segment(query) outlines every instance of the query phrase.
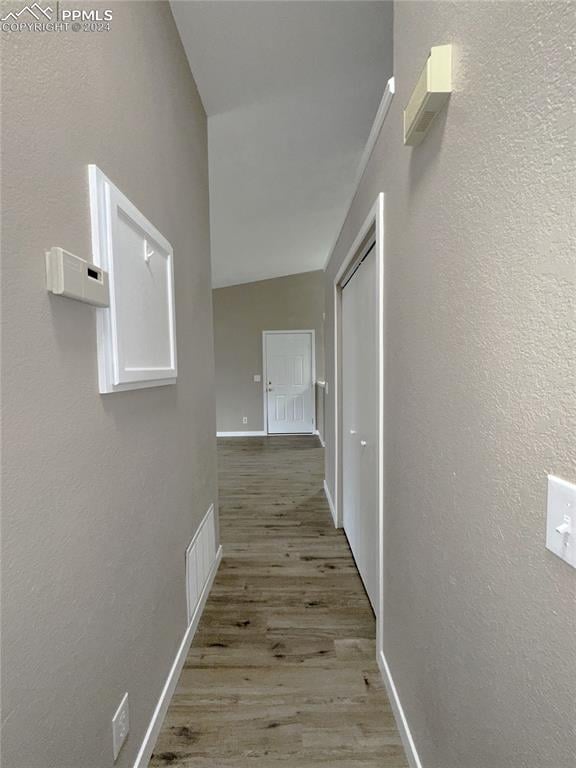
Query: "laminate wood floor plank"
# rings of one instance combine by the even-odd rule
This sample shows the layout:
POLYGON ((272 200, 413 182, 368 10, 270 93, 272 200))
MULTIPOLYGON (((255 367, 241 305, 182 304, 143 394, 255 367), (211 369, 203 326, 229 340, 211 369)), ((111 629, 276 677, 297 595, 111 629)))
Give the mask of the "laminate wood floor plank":
POLYGON ((323 490, 324 456, 317 437, 295 437, 219 439, 220 530, 224 556, 149 765, 155 768, 409 768, 375 659, 375 620, 343 532, 334 528, 323 490))

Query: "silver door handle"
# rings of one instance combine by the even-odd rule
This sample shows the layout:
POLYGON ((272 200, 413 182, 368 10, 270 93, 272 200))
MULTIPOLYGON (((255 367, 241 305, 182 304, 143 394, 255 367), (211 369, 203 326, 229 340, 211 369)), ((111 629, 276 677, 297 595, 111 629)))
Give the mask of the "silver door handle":
POLYGON ((365 440, 361 440, 360 443, 361 446, 364 447, 368 444, 367 443, 365 440))

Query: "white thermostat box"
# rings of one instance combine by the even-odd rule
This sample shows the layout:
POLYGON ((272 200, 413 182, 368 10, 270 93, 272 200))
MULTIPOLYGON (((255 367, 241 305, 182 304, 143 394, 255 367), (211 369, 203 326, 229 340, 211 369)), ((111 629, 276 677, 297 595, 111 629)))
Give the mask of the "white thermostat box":
POLYGON ((110 283, 110 307, 97 315, 99 391, 104 394, 176 383, 177 372, 175 306, 172 246, 136 206, 96 166, 90 165, 89 172, 93 257, 95 264, 108 272, 110 283))
POLYGON ((52 247, 46 254, 47 290, 54 294, 91 304, 100 307, 109 307, 109 299, 108 276, 106 271, 59 247, 52 247))

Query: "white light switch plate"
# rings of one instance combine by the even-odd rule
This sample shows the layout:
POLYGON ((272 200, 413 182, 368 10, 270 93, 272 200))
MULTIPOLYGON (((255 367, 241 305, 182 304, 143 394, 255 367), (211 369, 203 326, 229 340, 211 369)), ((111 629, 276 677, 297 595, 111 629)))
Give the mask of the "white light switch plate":
POLYGON ((113 734, 113 753, 114 761, 116 761, 121 748, 128 735, 129 729, 129 710, 128 693, 125 694, 112 720, 113 734))
POLYGON ((550 474, 548 478, 547 523, 546 547, 552 552, 576 569, 576 485, 550 474))
POLYGON ((255 374, 253 378, 254 382, 259 383, 257 382, 261 382, 261 375, 259 374, 255 374))

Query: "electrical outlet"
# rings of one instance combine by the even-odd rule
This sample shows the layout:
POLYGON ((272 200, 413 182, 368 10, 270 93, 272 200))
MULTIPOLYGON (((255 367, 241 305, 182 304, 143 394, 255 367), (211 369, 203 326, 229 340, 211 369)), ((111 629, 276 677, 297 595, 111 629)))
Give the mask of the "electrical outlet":
POLYGON ((244 416, 242 420, 243 425, 248 423, 248 418, 244 416))
POLYGON ((128 693, 125 694, 112 720, 113 736, 113 756, 115 762, 127 737, 129 730, 129 710, 128 693))

